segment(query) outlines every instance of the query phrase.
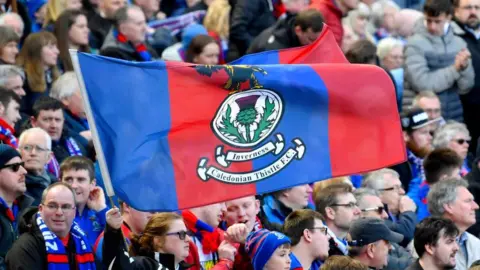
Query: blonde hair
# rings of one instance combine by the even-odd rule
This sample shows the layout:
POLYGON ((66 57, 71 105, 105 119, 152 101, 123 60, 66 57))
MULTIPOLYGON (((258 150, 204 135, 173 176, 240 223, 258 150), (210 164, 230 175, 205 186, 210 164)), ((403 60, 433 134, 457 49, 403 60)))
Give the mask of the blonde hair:
POLYGON ((229 23, 231 6, 229 5, 228 0, 214 0, 210 5, 205 16, 203 24, 208 31, 212 31, 218 34, 222 40, 228 39, 229 33, 229 23))
MULTIPOLYGON (((357 17, 363 17, 367 18, 367 22, 371 14, 370 8, 365 4, 361 2, 357 5, 357 9, 350 11, 346 17, 342 19, 342 24, 345 25, 349 26, 352 30, 355 29, 353 26, 357 17)), ((367 24, 365 27, 365 35, 364 39, 366 39, 370 41, 375 44, 375 40, 371 33, 367 30, 367 24)), ((361 38, 355 31, 352 31, 353 35, 358 39, 362 39, 361 38)))
POLYGON ((44 27, 48 26, 50 23, 54 23, 63 11, 66 10, 66 1, 68 0, 48 0, 47 5, 47 9, 44 21, 43 26, 44 27))

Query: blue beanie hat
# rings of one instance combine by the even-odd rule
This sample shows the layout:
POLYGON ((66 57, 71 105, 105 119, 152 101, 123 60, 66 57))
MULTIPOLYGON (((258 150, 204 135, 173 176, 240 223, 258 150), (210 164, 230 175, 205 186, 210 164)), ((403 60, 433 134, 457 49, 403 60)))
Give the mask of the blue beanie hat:
POLYGON ((194 38, 199 35, 208 35, 206 28, 202 25, 195 23, 194 23, 185 28, 182 33, 182 46, 185 51, 187 50, 193 38, 194 38))
POLYGON ((10 146, 6 144, 0 144, 0 167, 2 167, 9 161, 15 157, 21 157, 20 153, 17 150, 10 146))
POLYGON ((254 270, 263 270, 264 267, 277 248, 282 245, 287 243, 290 244, 290 239, 282 233, 269 231, 265 229, 260 230, 256 231, 249 234, 246 240, 245 249, 251 259, 254 270))

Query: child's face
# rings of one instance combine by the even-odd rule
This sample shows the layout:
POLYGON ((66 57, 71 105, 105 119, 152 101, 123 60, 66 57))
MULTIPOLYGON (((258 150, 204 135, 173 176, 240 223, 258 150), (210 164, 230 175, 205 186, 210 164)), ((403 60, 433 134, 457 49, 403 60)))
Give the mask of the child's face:
POLYGON ((291 261, 290 256, 289 258, 290 252, 290 246, 288 245, 283 245, 279 247, 278 247, 268 261, 264 268, 264 270, 281 270, 283 269, 288 270, 290 269, 291 261))

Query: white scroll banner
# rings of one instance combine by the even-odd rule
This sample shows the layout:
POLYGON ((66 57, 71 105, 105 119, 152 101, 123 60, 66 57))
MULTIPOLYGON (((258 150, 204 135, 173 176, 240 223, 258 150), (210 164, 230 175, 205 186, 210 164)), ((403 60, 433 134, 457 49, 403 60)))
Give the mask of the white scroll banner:
POLYGON ((212 178, 225 183, 236 184, 244 184, 256 182, 267 178, 279 172, 283 169, 295 159, 300 160, 303 158, 306 148, 302 141, 298 138, 293 140, 295 146, 290 148, 273 163, 261 169, 255 171, 239 173, 233 173, 221 170, 218 167, 212 166, 207 167, 208 158, 203 158, 201 159, 197 168, 197 174, 203 181, 207 181, 212 178))

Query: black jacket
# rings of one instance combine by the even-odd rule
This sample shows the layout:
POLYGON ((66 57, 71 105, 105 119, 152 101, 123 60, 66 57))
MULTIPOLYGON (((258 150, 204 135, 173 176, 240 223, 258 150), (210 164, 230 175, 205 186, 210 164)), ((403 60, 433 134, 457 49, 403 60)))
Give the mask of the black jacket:
MULTIPOLYGON (((155 260, 153 254, 143 256, 139 256, 131 258, 126 250, 121 230, 116 230, 107 225, 105 229, 103 247, 103 263, 104 269, 127 270, 175 270, 174 255, 170 254, 159 254, 159 258, 160 263, 155 260), (108 267, 112 266, 112 268, 108 267)), ((189 268, 189 265, 180 265, 180 270, 185 270, 189 268)))
POLYGON ((272 26, 264 30, 260 35, 255 38, 247 51, 247 54, 260 52, 272 50, 277 50, 290 48, 297 47, 302 45, 299 40, 294 30, 295 15, 291 15, 287 17, 278 21, 272 26))
MULTIPOLYGON (((124 60, 141 62, 145 61, 141 57, 130 43, 121 43, 117 41, 113 34, 113 31, 110 31, 107 36, 101 49, 100 53, 101 55, 124 60)), ((149 53, 154 61, 158 56, 154 50, 147 44, 146 44, 149 53)))
POLYGON ((411 266, 406 269, 408 270, 424 270, 423 267, 419 264, 419 260, 418 259, 411 265, 409 265, 411 266))
MULTIPOLYGON (((48 269, 47 262, 47 253, 44 239, 35 219, 35 211, 32 210, 26 213, 23 217, 24 219, 29 220, 29 222, 23 221, 27 226, 26 230, 15 243, 7 254, 6 261, 7 269, 18 270, 29 269, 44 270, 48 269)), ((69 241, 68 244, 67 249, 69 261, 69 269, 77 269, 75 258, 75 241, 69 241)), ((100 262, 96 260, 96 269, 100 270, 102 266, 100 262)))
POLYGON ((52 140, 52 151, 59 164, 60 164, 64 161, 63 160, 70 156, 70 154, 66 145, 66 140, 71 137, 77 144, 82 154, 82 156, 87 156, 87 151, 88 141, 83 137, 77 133, 71 131, 65 128, 64 129, 62 135, 62 136, 58 142, 53 142, 52 140))
POLYGON ((91 31, 89 43, 90 47, 95 49, 99 49, 103 46, 104 41, 113 25, 114 25, 114 21, 112 20, 101 17, 98 13, 92 13, 91 17, 88 22, 88 26, 91 31))
POLYGON ((273 14, 273 5, 271 0, 237 0, 233 7, 232 5, 230 24, 229 49, 227 57, 227 62, 232 61, 244 55, 255 37, 259 35, 264 30, 274 24, 276 19, 273 14))
MULTIPOLYGON (((18 238, 18 223, 14 228, 13 225, 6 215, 6 208, 2 205, 0 205, 0 269, 4 268, 5 264, 4 260, 7 253, 18 238)), ((19 209, 18 216, 17 220, 19 220, 33 202, 33 198, 26 195, 21 195, 17 200, 19 209)))
POLYGON ((34 200, 32 204, 33 206, 37 206, 40 204, 43 191, 50 185, 56 182, 58 182, 57 181, 56 177, 52 175, 47 172, 45 172, 45 174, 40 176, 27 172, 26 178, 25 178, 27 189, 26 194, 32 197, 34 200))

